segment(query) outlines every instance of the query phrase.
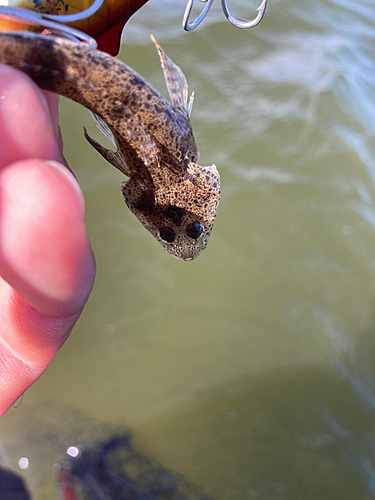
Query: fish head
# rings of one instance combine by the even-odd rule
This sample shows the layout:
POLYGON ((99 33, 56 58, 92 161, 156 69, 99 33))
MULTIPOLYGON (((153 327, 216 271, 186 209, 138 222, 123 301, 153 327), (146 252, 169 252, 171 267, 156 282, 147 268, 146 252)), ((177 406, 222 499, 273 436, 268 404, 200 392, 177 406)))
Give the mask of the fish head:
POLYGON ((161 166, 153 173, 153 182, 144 182, 138 178, 132 178, 122 183, 121 187, 125 202, 131 211, 143 225, 159 242, 167 252, 179 259, 187 261, 194 259, 206 248, 218 209, 220 194, 220 181, 218 172, 215 165, 208 167, 202 167, 192 162, 187 165, 184 175, 178 175, 161 166))

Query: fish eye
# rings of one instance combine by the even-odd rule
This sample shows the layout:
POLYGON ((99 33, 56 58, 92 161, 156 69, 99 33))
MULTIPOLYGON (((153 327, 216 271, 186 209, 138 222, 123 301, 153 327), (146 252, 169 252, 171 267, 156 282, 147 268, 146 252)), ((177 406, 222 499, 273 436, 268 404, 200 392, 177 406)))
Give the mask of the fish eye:
POLYGON ((201 234, 202 234, 203 230, 202 226, 198 223, 197 222, 190 224, 186 229, 186 234, 191 238, 197 240, 201 234))
POLYGON ((161 239, 170 243, 172 243, 175 239, 176 236, 174 231, 172 228, 168 227, 160 227, 159 230, 160 237, 161 239))

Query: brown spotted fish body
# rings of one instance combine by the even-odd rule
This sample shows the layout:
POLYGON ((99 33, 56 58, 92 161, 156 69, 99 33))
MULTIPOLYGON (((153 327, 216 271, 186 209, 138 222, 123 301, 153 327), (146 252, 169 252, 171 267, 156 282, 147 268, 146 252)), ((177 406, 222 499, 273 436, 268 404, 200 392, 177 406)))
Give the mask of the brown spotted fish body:
POLYGON ((42 88, 67 97, 87 107, 92 113, 100 130, 116 145, 116 152, 106 149, 85 133, 86 138, 101 155, 129 178, 120 185, 127 205, 132 212, 169 253, 180 259, 191 260, 197 257, 207 244, 217 212, 220 193, 219 175, 215 166, 203 167, 197 165, 198 154, 189 119, 192 101, 188 102, 188 89, 186 80, 182 72, 163 52, 153 38, 159 54, 172 104, 168 101, 137 73, 123 63, 104 53, 67 40, 28 32, 1 32, 0 37, 0 63, 5 63, 25 72, 42 88))

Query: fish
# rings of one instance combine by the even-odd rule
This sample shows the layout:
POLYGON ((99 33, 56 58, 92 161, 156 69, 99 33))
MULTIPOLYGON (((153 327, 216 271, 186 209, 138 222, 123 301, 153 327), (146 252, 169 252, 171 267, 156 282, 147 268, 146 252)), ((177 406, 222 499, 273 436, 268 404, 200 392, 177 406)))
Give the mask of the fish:
POLYGON ((85 128, 84 134, 89 143, 110 163, 129 178, 121 183, 121 189, 126 205, 142 224, 159 242, 168 253, 179 259, 186 261, 193 260, 206 248, 217 213, 220 196, 220 177, 215 165, 204 167, 198 165, 199 156, 190 121, 190 116, 194 95, 188 96, 188 85, 182 70, 167 57, 153 36, 151 37, 157 49, 171 102, 164 97, 138 73, 124 63, 105 53, 76 42, 59 37, 24 31, 0 32, 0 61, 22 71, 31 77, 40 88, 57 93, 79 103, 89 109, 102 133, 113 143, 115 150, 109 150, 89 136, 85 128))

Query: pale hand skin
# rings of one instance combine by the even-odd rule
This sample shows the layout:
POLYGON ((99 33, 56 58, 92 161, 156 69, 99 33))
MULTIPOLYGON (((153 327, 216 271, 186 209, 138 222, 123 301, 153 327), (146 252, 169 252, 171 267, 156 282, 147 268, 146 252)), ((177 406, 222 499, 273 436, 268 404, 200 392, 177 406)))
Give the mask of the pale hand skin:
POLYGON ((73 175, 67 168, 61 152, 61 140, 58 125, 58 96, 41 92, 27 76, 7 66, 0 65, 0 416, 38 379, 69 335, 82 310, 92 288, 95 274, 95 263, 84 224, 84 202, 82 193, 73 175))

